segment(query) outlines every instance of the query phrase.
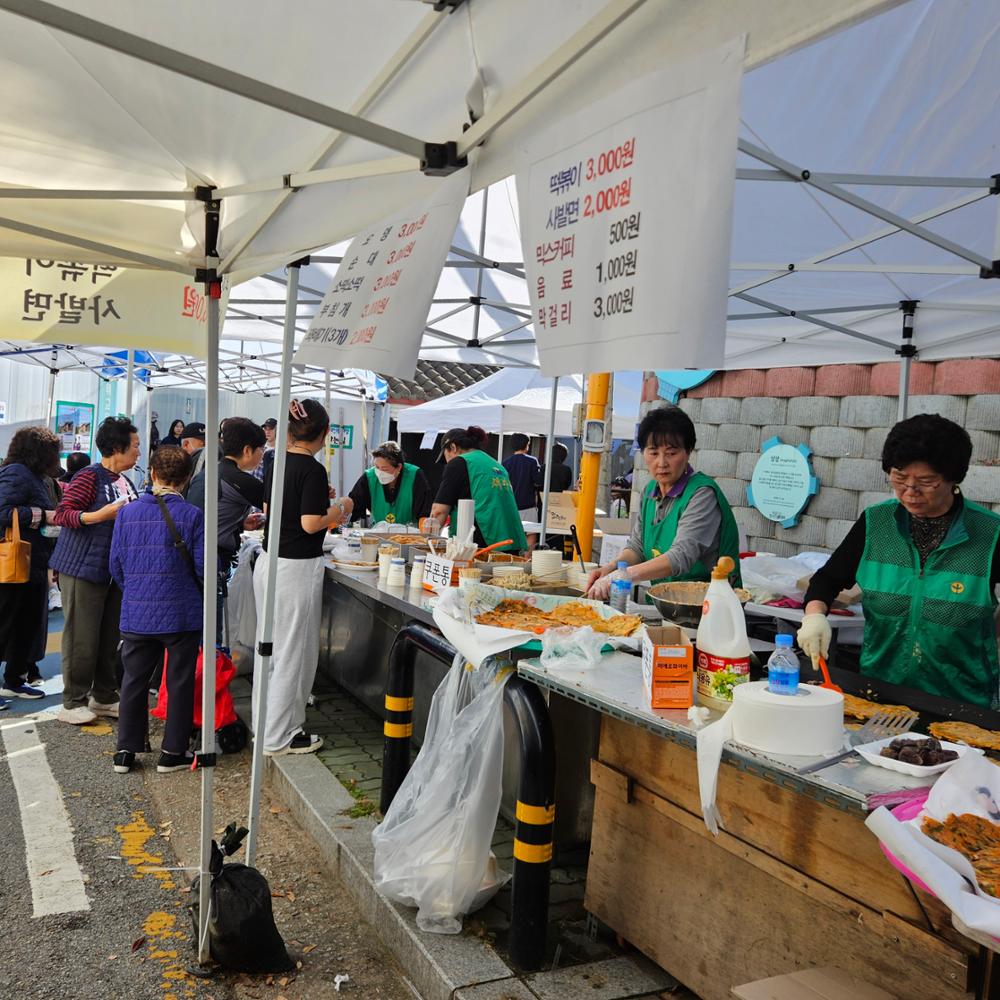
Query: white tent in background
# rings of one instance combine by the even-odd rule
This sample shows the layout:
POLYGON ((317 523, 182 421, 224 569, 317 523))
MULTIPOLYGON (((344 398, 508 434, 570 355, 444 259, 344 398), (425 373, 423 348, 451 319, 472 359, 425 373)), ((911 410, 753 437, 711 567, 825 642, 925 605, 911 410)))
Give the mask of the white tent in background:
MULTIPOLYGON (((477 425, 492 434, 520 432, 532 435, 544 434, 549 426, 553 379, 543 376, 536 370, 506 369, 460 391, 423 404, 406 408, 396 418, 400 433, 444 431, 456 426, 477 425)), ((614 380, 613 409, 613 436, 631 440, 638 417, 638 407, 641 388, 641 373, 617 373, 614 380)), ((559 378, 555 422, 555 436, 572 436, 572 406, 581 402, 584 381, 579 375, 559 378)))

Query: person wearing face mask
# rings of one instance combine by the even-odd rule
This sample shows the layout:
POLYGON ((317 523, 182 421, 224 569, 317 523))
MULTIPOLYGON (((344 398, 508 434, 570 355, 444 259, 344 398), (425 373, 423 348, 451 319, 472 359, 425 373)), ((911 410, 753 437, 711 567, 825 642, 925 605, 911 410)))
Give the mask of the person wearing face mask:
POLYGON ((838 592, 856 583, 861 587, 865 624, 859 672, 880 680, 986 708, 997 708, 1000 673, 994 616, 997 608, 996 587, 1000 582, 1000 516, 964 498, 958 485, 966 476, 973 451, 970 436, 961 426, 939 415, 922 414, 897 423, 888 433, 881 458, 894 498, 867 508, 826 563, 813 575, 804 599, 805 613, 798 635, 799 647, 815 661, 828 654, 832 633, 826 616, 838 592))
MULTIPOLYGON (((738 530, 731 508, 717 483, 710 477, 693 469, 689 460, 696 443, 695 425, 678 406, 665 406, 651 410, 639 424, 637 439, 652 480, 645 490, 632 533, 620 558, 629 564, 627 571, 630 581, 708 581, 719 556, 730 556, 737 568, 730 581, 736 586, 740 583, 738 530)), ((610 593, 611 575, 617 568, 617 562, 610 562, 592 571, 588 579, 587 597, 602 600, 610 593)))
POLYGON ((426 475, 416 466, 405 462, 405 457, 398 445, 393 442, 386 442, 373 451, 372 466, 359 477, 349 495, 354 504, 352 520, 357 521, 370 512, 373 524, 382 523, 415 524, 430 513, 432 498, 426 475))

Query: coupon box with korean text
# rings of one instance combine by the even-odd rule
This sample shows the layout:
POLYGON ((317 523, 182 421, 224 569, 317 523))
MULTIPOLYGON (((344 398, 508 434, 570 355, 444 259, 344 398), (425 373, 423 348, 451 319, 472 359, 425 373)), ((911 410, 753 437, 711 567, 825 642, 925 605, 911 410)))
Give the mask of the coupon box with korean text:
POLYGON ((675 625, 647 626, 642 645, 642 664, 644 687, 652 709, 685 709, 693 706, 694 664, 694 647, 681 628, 675 625))

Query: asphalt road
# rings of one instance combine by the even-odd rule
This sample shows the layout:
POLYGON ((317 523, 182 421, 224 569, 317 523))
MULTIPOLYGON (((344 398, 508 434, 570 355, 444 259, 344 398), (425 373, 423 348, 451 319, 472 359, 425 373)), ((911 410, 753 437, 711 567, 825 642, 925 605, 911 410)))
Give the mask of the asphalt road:
MULTIPOLYGON (((44 717, 0 716, 3 756, 0 766, 0 814, 5 834, 0 840, 0 998, 79 1000, 128 996, 179 1000, 208 995, 203 985, 183 975, 193 956, 187 894, 180 892, 179 873, 150 870, 176 865, 168 842, 157 835, 153 808, 141 780, 124 780, 112 771, 113 738, 109 724, 77 729, 44 717), (61 797, 71 832, 67 852, 65 819, 51 795, 61 797), (52 907, 70 910, 34 915, 52 907), (55 784, 44 775, 45 760, 55 784), (38 739, 42 746, 19 747, 38 739), (28 873, 34 863, 35 888, 28 873)), ((218 1000, 229 994, 214 983, 210 993, 218 1000)))

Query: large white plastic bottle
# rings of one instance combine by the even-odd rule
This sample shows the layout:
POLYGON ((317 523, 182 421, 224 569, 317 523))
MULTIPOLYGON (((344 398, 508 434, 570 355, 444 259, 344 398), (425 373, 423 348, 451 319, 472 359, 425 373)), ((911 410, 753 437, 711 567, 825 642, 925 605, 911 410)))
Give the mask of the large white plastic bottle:
POLYGON ((696 640, 698 684, 698 702, 723 711, 732 705, 733 687, 749 680, 749 664, 750 650, 743 608, 729 582, 729 576, 736 566, 731 558, 722 556, 712 572, 712 578, 706 593, 696 640))

